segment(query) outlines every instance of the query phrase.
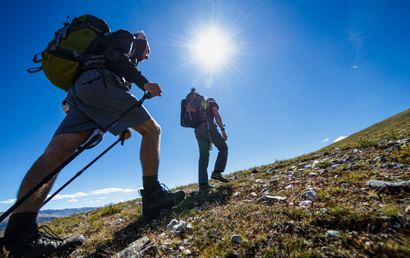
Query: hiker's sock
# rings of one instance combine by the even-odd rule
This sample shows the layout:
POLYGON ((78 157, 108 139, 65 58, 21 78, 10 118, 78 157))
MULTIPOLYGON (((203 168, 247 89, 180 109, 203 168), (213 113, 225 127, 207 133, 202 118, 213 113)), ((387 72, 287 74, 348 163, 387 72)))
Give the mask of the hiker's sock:
POLYGON ((143 176, 143 186, 144 190, 148 190, 149 189, 153 186, 157 184, 158 184, 158 175, 153 175, 155 176, 143 176))
POLYGON ((7 237, 17 231, 23 228, 28 223, 36 220, 38 213, 39 212, 21 212, 23 213, 12 214, 9 218, 5 231, 4 236, 7 237))

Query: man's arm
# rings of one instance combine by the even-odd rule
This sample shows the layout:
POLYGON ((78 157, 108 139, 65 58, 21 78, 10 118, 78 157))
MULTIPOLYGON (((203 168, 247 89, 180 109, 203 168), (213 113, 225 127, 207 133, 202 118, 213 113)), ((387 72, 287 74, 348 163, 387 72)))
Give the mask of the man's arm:
POLYGON ((112 38, 106 43, 107 45, 106 49, 104 53, 106 60, 108 61, 107 64, 110 69, 119 75, 123 76, 127 81, 135 83, 138 87, 145 91, 149 91, 152 97, 161 96, 162 90, 158 83, 153 83, 148 81, 141 73, 137 68, 135 63, 130 60, 130 57, 134 42, 133 43, 134 36, 129 32, 124 30, 120 30, 114 33, 116 35, 111 35, 112 38))
POLYGON ((222 120, 222 119, 218 111, 218 107, 214 106, 212 109, 213 113, 215 117, 216 122, 221 130, 222 134, 223 137, 222 137, 225 142, 227 140, 227 136, 225 130, 222 120))
POLYGON ((124 30, 120 30, 111 35, 112 39, 108 42, 108 45, 104 53, 105 59, 108 61, 107 64, 110 69, 119 75, 123 76, 127 81, 135 83, 137 86, 143 90, 147 90, 144 86, 148 81, 141 73, 137 68, 135 64, 131 62, 130 57, 133 46, 133 42, 134 36, 129 32, 124 30))

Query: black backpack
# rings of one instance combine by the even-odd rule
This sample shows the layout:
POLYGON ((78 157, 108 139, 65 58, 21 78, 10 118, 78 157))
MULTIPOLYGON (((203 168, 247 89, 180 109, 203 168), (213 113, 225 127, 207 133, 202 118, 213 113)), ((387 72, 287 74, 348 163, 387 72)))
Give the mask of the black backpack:
POLYGON ((197 127, 206 120, 207 116, 206 115, 206 109, 205 100, 203 96, 196 92, 195 93, 195 88, 192 88, 190 93, 181 101, 181 116, 180 123, 182 127, 196 128, 197 127))

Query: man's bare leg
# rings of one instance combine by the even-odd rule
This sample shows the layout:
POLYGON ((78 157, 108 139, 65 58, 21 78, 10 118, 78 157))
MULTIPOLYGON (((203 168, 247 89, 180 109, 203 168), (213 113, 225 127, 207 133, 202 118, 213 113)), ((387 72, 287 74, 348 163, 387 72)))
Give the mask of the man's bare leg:
POLYGON ((142 139, 140 151, 140 156, 143 172, 143 186, 144 190, 141 191, 143 207, 142 212, 144 216, 152 216, 159 212, 162 209, 171 208, 183 201, 185 194, 183 191, 179 191, 172 193, 163 190, 158 181, 158 171, 160 152, 160 146, 161 128, 152 117, 151 119, 139 125, 131 127, 142 135, 142 139))
POLYGON ((156 176, 158 173, 160 151, 161 131, 161 127, 157 124, 155 120, 151 118, 142 124, 131 127, 136 131, 142 135, 142 138, 140 150, 140 158, 144 177, 149 176, 156 176))
MULTIPOLYGON (((18 195, 18 199, 19 199, 32 189, 46 176, 56 168, 75 152, 78 148, 89 136, 92 130, 91 129, 81 132, 62 134, 55 136, 51 141, 42 156, 40 156, 27 173, 21 184, 18 195)), ((43 186, 35 193, 18 207, 13 213, 14 214, 25 212, 38 212, 47 196, 56 178, 57 174, 53 179, 43 186)))
MULTIPOLYGON (((53 178, 39 189, 17 208, 10 216, 4 235, 4 245, 9 252, 11 257, 33 257, 41 253, 45 255, 62 251, 64 250, 69 251, 81 246, 85 238, 81 235, 77 235, 63 239, 50 238, 40 233, 36 222, 38 213, 44 202, 57 176, 56 174, 53 178)), ((82 132, 62 134, 55 136, 51 141, 43 154, 36 161, 27 173, 21 184, 18 195, 18 199, 20 199, 38 184, 45 177, 49 174, 75 152, 78 148, 89 136, 92 130, 90 129, 82 132)))

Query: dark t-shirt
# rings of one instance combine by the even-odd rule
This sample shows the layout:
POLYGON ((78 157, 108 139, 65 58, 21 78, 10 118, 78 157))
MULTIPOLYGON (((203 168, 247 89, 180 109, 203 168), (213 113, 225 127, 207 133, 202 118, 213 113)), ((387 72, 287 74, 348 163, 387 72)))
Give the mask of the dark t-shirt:
POLYGON ((219 107, 213 98, 208 98, 207 100, 209 104, 210 105, 206 108, 206 112, 207 118, 208 118, 212 121, 214 120, 214 116, 213 111, 212 112, 213 107, 217 107, 218 110, 219 108, 219 107))

